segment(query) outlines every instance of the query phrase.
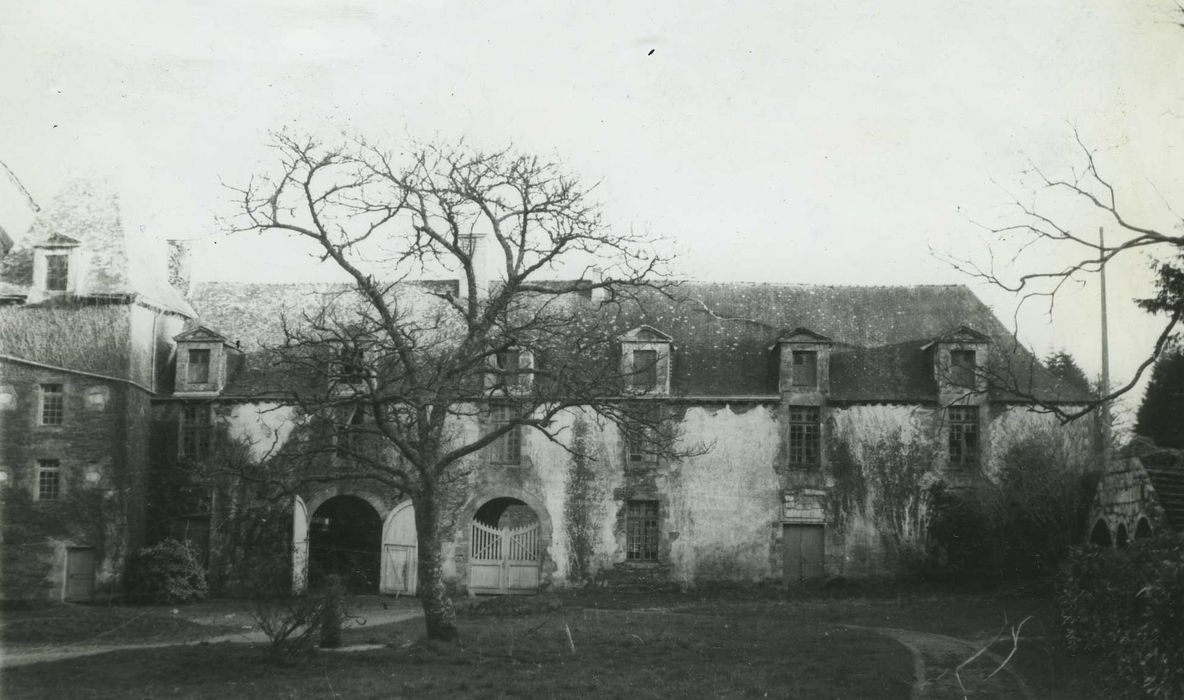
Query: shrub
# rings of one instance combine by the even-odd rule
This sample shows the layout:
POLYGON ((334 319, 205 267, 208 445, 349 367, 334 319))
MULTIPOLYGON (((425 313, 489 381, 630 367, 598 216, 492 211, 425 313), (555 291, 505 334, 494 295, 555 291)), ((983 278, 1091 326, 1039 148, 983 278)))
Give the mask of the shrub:
POLYGON ((1074 550, 1065 561, 1058 578, 1057 596, 1065 644, 1072 651, 1097 653, 1103 678, 1114 697, 1184 698, 1184 590, 1184 536, 1169 534, 1138 542, 1126 549, 1087 547, 1074 550))
POLYGON ((127 573, 127 586, 132 599, 139 602, 172 604, 205 598, 207 592, 205 573, 193 549, 186 543, 170 538, 138 551, 129 562, 127 573))

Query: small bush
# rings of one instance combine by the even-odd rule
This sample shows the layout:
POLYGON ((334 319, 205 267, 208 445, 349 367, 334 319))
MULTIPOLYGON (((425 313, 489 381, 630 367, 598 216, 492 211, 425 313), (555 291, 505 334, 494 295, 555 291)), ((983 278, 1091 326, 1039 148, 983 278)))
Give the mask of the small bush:
POLYGON ((1119 550, 1091 546, 1074 550, 1066 560, 1059 574, 1057 596, 1066 646, 1072 651, 1097 653, 1101 673, 1114 697, 1184 698, 1184 536, 1162 535, 1119 550))
POLYGON ((194 551, 188 544, 174 539, 166 539, 154 545, 139 550, 129 562, 126 580, 130 597, 137 602, 167 604, 181 603, 204 598, 208 594, 205 573, 194 551))

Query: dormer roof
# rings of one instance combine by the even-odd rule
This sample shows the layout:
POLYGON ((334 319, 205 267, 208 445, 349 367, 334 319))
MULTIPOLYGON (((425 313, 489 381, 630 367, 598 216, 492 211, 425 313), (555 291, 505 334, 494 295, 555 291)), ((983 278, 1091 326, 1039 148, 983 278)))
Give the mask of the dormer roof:
POLYGON ((224 336, 204 326, 199 325, 174 336, 173 340, 179 343, 184 342, 219 342, 229 345, 229 343, 224 336))
POLYGON ((934 345, 947 343, 956 344, 964 343, 971 344, 989 344, 993 342, 991 337, 975 330, 969 326, 961 325, 956 328, 936 337, 921 348, 927 350, 934 345))
POLYGON ((642 324, 617 337, 620 342, 657 343, 671 343, 673 339, 671 336, 651 326, 642 324))
POLYGON ((833 339, 804 327, 797 327, 791 330, 783 330, 779 335, 777 339, 777 344, 788 343, 832 344, 834 344, 833 339))
POLYGON ((46 238, 39 242, 33 245, 37 248, 72 248, 80 245, 80 241, 60 233, 54 232, 46 238))

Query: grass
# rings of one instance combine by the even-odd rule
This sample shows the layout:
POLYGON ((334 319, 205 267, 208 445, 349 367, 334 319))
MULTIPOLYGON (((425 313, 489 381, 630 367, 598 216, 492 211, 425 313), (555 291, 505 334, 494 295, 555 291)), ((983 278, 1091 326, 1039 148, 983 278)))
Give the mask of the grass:
POLYGON ((0 640, 5 648, 37 647, 51 645, 102 645, 148 643, 197 640, 221 632, 236 631, 238 626, 223 625, 213 626, 195 623, 169 608, 124 606, 97 606, 57 603, 31 609, 5 612, 0 630, 0 640))
MULTIPOLYGON (((229 643, 121 652, 6 669, 0 682, 3 697, 280 697, 616 697, 781 697, 906 698, 912 682, 912 657, 905 647, 887 636, 848 625, 921 631, 986 644, 1007 618, 1010 625, 1031 614, 1012 664, 1039 698, 1093 698, 1088 659, 1068 657, 1057 648, 1053 610, 1048 600, 929 594, 842 598, 826 596, 785 598, 733 592, 625 594, 606 592, 525 598, 484 598, 461 601, 461 647, 423 642, 421 619, 345 630, 346 645, 382 645, 369 651, 317 652, 283 668, 268 661, 264 647, 229 643)), ((984 657, 963 671, 972 698, 1013 697, 1014 690, 1005 679, 978 681, 996 665, 984 657)), ((970 654, 956 648, 951 653, 927 660, 935 690, 951 688, 953 668, 970 654)), ((1009 637, 991 648, 1001 658, 1011 650, 1009 637)), ((196 619, 222 620, 222 610, 216 609, 196 619)), ((135 623, 128 623, 116 634, 127 641, 135 623)))

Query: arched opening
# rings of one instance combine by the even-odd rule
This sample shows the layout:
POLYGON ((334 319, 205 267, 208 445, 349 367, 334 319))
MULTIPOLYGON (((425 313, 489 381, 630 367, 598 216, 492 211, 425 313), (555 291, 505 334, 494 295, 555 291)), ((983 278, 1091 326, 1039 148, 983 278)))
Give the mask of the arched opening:
POLYGON ((533 509, 521 500, 508 497, 499 497, 484 503, 474 514, 470 529, 469 565, 470 591, 474 593, 497 594, 528 594, 537 592, 539 586, 542 554, 545 549, 540 530, 540 519, 533 509))
POLYGON ((1137 524, 1135 534, 1135 539, 1138 540, 1146 539, 1152 537, 1153 533, 1150 523, 1146 517, 1141 517, 1137 524))
POLYGON ((1103 520, 1098 520, 1092 529, 1089 540, 1091 544, 1099 546, 1108 547, 1112 546, 1112 542, 1109 528, 1103 520))
POLYGON ((1125 524, 1120 524, 1116 531, 1116 547, 1125 547, 1128 543, 1128 533, 1125 524))
POLYGON ((379 582, 382 521, 374 507, 364 500, 354 496, 336 496, 326 501, 316 509, 310 522, 309 541, 310 582, 315 586, 322 582, 327 575, 334 574, 341 576, 350 590, 360 592, 377 592, 379 582))

